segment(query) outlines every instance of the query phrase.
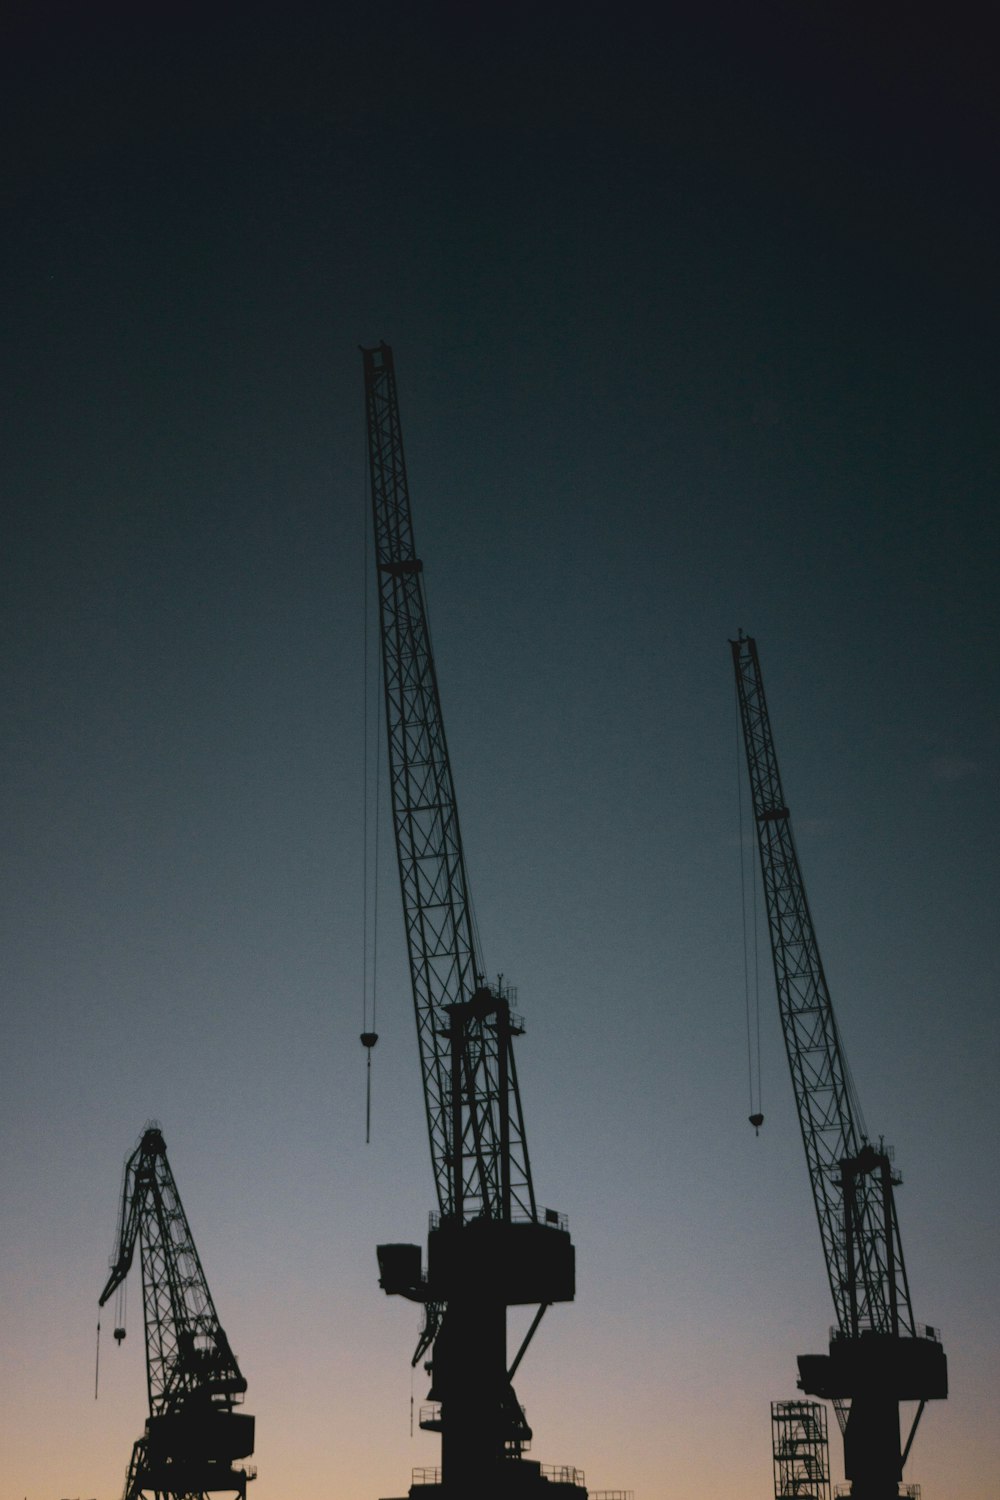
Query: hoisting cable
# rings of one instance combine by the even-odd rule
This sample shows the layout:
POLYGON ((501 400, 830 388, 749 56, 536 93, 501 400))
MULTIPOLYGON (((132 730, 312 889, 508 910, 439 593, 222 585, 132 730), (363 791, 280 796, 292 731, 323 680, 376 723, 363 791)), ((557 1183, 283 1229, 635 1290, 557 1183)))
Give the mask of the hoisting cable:
POLYGON ((98 1398, 99 1364, 101 1323, 98 1319, 97 1327, 96 1346, 95 1369, 95 1402, 98 1398))
POLYGON ((761 1105, 760 1064, 760 1019, 757 890, 756 866, 751 853, 752 914, 754 994, 751 1007, 750 962, 750 945, 748 933, 746 881, 746 840, 744 836, 744 826, 739 704, 737 691, 736 741, 737 818, 738 823, 737 840, 739 862, 743 952, 745 1016, 750 1114, 748 1118, 757 1135, 764 1120, 761 1105), (755 1086, 755 1062, 756 1066, 756 1091, 755 1086))
MULTIPOLYGON (((363 715, 363 824, 362 895, 363 917, 362 1002, 362 1029, 360 1040, 366 1051, 365 1141, 370 1144, 371 1108, 371 1075, 372 1051, 379 1038, 375 1026, 377 939, 379 795, 380 768, 379 739, 378 672, 368 673, 371 654, 369 583, 369 526, 366 512, 362 553, 364 608, 362 679, 363 715), (376 723, 375 727, 376 761, 373 793, 369 760, 369 721, 370 675, 374 675, 376 692, 376 723), (373 894, 369 888, 369 840, 373 840, 373 894), (373 829, 369 829, 369 804, 374 794, 373 829), (371 1002, 369 1007, 369 950, 371 950, 371 1002)), ((366 502, 370 502, 370 479, 366 489, 366 502)))
POLYGON ((756 1058, 757 1102, 757 1115, 760 1121, 754 1128, 759 1134, 759 1126, 763 1123, 762 1102, 761 1038, 760 1013, 760 973, 759 948, 760 922, 758 912, 758 897, 760 890, 759 869, 751 850, 752 892, 753 967, 754 981, 754 1042, 756 1058))

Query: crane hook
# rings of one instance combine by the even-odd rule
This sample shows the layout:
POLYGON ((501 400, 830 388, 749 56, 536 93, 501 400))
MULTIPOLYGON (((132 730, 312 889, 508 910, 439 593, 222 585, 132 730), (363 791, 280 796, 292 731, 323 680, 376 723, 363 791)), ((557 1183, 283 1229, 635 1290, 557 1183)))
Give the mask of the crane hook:
POLYGON ((749 1116, 749 1122, 755 1127, 755 1135, 759 1135, 759 1130, 764 1122, 764 1115, 760 1113, 754 1113, 749 1116))
POLYGON ((363 1031, 360 1036, 361 1043, 365 1047, 367 1055, 366 1100, 366 1143, 370 1143, 371 1103, 371 1065, 372 1051, 378 1040, 378 1034, 373 1031, 363 1031))

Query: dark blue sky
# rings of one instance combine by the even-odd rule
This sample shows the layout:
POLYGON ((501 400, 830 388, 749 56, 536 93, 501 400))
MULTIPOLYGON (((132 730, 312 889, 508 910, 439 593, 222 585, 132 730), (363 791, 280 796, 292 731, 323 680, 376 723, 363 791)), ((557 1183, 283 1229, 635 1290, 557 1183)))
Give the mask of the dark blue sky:
POLYGON ((243 1363, 259 1425, 257 1497, 400 1494, 411 1465, 436 1461, 430 1439, 408 1439, 410 1319, 375 1286, 375 1242, 421 1238, 432 1191, 396 893, 386 859, 373 1142, 363 1147, 361 832, 365 485, 359 342, 394 345, 413 498, 473 889, 488 963, 517 983, 528 1026, 519 1064, 540 1197, 570 1214, 581 1270, 577 1306, 549 1316, 519 1379, 543 1461, 580 1464, 593 1487, 632 1487, 638 1500, 769 1493, 768 1401, 794 1394, 795 1354, 822 1349, 830 1311, 767 969, 762 979, 765 1131, 754 1140, 747 1110, 736 820, 736 718, 727 639, 741 627, 758 637, 785 782, 835 1003, 870 1127, 894 1142, 907 1185, 900 1208, 918 1318, 944 1326, 954 1398, 925 1417, 909 1473, 928 1499, 987 1500, 997 1471, 996 1130, 996 1018, 997 106, 984 41, 960 11, 934 30, 901 9, 706 6, 696 17, 599 6, 394 6, 353 14, 293 4, 209 9, 33 6, 5 21, 4 445, 4 1003, 3 1202, 5 1500, 115 1493, 143 1415, 137 1286, 126 1349, 105 1359, 108 1400, 92 1406, 92 1337, 122 1161, 149 1116, 159 1118, 221 1314, 243 1363))

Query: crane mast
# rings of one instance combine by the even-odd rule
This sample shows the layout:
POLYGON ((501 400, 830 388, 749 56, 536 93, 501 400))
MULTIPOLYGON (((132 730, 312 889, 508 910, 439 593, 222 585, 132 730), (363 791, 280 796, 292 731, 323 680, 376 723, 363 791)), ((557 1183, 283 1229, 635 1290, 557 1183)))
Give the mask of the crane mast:
POLYGON ((243 1500, 252 1472, 232 1465, 253 1452, 254 1417, 233 1411, 248 1388, 219 1320, 169 1163, 161 1130, 150 1124, 126 1163, 114 1262, 98 1303, 102 1308, 129 1274, 138 1240, 141 1256, 149 1414, 144 1435, 135 1442, 123 1500, 151 1493, 164 1500, 195 1500, 214 1492, 236 1493, 243 1500))
POLYGON ((837 1321, 828 1355, 799 1357, 800 1387, 808 1393, 834 1400, 844 1431, 845 1468, 854 1500, 895 1500, 911 1443, 926 1400, 947 1396, 946 1360, 934 1333, 915 1324, 898 1225, 894 1191, 901 1181, 881 1140, 876 1145, 868 1138, 844 1055, 807 899, 780 777, 755 640, 741 635, 731 644, 781 1020, 826 1267, 837 1321), (920 1403, 904 1450, 900 1444, 899 1401, 920 1403))
POLYGON ((425 1305, 425 1327, 413 1363, 430 1349, 431 1404, 420 1425, 441 1434, 441 1499, 514 1494, 578 1495, 578 1486, 554 1484, 522 1456, 532 1435, 510 1381, 546 1306, 575 1296, 574 1251, 562 1217, 537 1206, 532 1179, 512 1042, 524 1031, 509 988, 486 982, 474 928, 456 801, 427 618, 422 563, 415 550, 392 350, 384 345, 362 350, 393 820, 437 1208, 432 1218, 425 1273, 418 1245, 379 1246, 380 1285, 425 1305), (506 1308, 536 1302, 540 1311, 509 1370, 506 1355, 506 1308))

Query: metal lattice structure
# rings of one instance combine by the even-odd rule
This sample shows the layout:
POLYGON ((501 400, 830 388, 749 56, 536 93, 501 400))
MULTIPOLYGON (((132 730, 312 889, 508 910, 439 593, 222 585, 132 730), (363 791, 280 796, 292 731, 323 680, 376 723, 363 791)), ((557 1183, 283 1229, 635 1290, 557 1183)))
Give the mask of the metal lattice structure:
POLYGON ((829 1454, 825 1408, 821 1403, 800 1401, 771 1402, 772 1442, 774 1469, 774 1500, 831 1500, 829 1454))
POLYGON ((778 768, 756 644, 741 634, 731 645, 781 1020, 828 1278, 837 1319, 829 1355, 799 1357, 800 1386, 805 1392, 833 1400, 844 1435, 845 1465, 856 1500, 896 1500, 905 1462, 926 1400, 947 1395, 946 1360, 935 1332, 915 1325, 899 1233, 894 1191, 900 1180, 892 1169, 888 1150, 868 1140, 847 1068, 807 899, 778 768), (905 1448, 900 1445, 899 1401, 920 1402, 905 1448))
POLYGON ((161 1129, 151 1124, 126 1162, 114 1261, 98 1305, 104 1306, 129 1273, 138 1241, 141 1255, 149 1419, 144 1436, 135 1443, 124 1498, 130 1500, 148 1492, 178 1500, 222 1490, 245 1496, 248 1471, 231 1465, 253 1452, 254 1418, 234 1411, 248 1388, 218 1317, 166 1154, 161 1129))
POLYGON ((840 1331, 856 1335, 863 1328, 889 1333, 914 1333, 914 1323, 891 1186, 888 1154, 867 1142, 851 1085, 807 899, 778 768, 755 641, 742 637, 732 644, 780 1014, 830 1286, 840 1331), (850 1201, 851 1213, 845 1223, 844 1201, 850 1201), (851 1181, 845 1199, 845 1168, 851 1181))
POLYGON ((363 350, 376 561, 379 586, 384 688, 395 835, 432 1161, 440 1211, 444 1217, 505 1219, 537 1216, 511 1039, 522 1027, 510 1010, 510 992, 485 984, 475 939, 456 800, 428 626, 422 564, 416 555, 391 349, 363 350), (459 1112, 455 1109, 454 1067, 463 1070, 459 1112))
POLYGON ((562 1219, 536 1203, 513 1050, 524 1025, 512 1008, 514 993, 500 982, 487 985, 475 933, 455 794, 429 631, 421 562, 415 548, 392 351, 385 345, 362 351, 393 821, 431 1154, 438 1206, 429 1237, 426 1273, 416 1245, 379 1246, 380 1284, 425 1305, 425 1322, 414 1363, 431 1349, 432 1390, 421 1426, 442 1434, 441 1500, 472 1494, 528 1496, 553 1484, 523 1455, 532 1436, 511 1380, 548 1304, 574 1297, 574 1251, 562 1219), (509 1369, 505 1349, 507 1306, 538 1303, 536 1318, 509 1369))

